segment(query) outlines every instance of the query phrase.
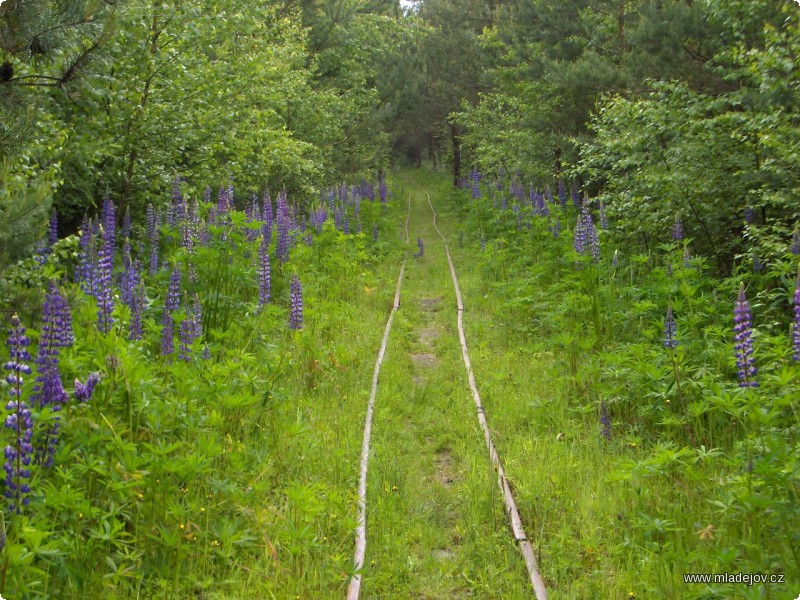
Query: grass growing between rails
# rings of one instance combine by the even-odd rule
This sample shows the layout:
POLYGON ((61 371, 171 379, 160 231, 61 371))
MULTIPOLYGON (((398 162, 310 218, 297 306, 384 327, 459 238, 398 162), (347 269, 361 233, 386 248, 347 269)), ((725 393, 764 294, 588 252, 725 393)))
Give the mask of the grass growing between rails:
POLYGON ((514 599, 532 597, 524 565, 508 530, 501 497, 478 424, 461 357, 456 326, 456 303, 443 246, 432 226, 432 214, 420 187, 412 185, 412 216, 410 222, 410 240, 422 239, 422 244, 413 244, 418 256, 409 260, 401 294, 400 307, 393 325, 377 395, 368 491, 367 550, 362 591, 365 598, 427 598, 431 599, 478 598, 514 599))
POLYGON ((449 238, 464 295, 466 328, 476 376, 495 438, 528 532, 541 555, 540 566, 552 598, 795 598, 800 584, 798 489, 800 367, 792 358, 790 330, 796 261, 786 248, 786 259, 757 274, 743 269, 727 281, 712 277, 701 258, 686 257, 681 240, 644 255, 615 254, 609 233, 596 227, 587 238, 600 249, 596 262, 584 240, 574 238, 574 224, 587 212, 600 222, 599 208, 523 194, 506 180, 477 183, 477 192, 450 190, 447 182, 428 176, 443 231, 449 238), (744 383, 758 382, 758 387, 740 387, 734 345, 744 329, 741 315, 734 320, 734 308, 741 281, 751 299, 753 339, 758 372, 745 372, 744 383), (684 584, 682 573, 770 573, 783 575, 784 584, 684 584))
POLYGON ((313 598, 342 596, 351 570, 358 454, 372 364, 391 299, 402 247, 398 233, 404 209, 369 198, 369 188, 361 188, 333 190, 320 201, 291 206, 284 198, 233 208, 232 190, 223 190, 218 203, 188 203, 179 192, 149 231, 128 233, 116 228, 116 241, 108 242, 114 218, 85 224, 85 243, 61 239, 39 260, 23 264, 3 274, 4 309, 17 310, 32 342, 28 347, 34 372, 7 370, 15 384, 21 374, 20 405, 8 410, 2 440, 17 456, 6 454, 9 477, 0 484, 7 497, 0 560, 2 594, 6 598, 313 598), (71 343, 48 332, 65 330, 63 313, 54 320, 42 314, 39 288, 65 300, 70 310, 71 343), (52 361, 40 359, 43 347, 58 355, 56 374, 70 398, 33 388, 53 381, 52 361), (87 402, 84 386, 70 383, 76 376, 84 383, 90 373, 99 380, 87 402), (289 291, 295 276, 303 289, 289 291))

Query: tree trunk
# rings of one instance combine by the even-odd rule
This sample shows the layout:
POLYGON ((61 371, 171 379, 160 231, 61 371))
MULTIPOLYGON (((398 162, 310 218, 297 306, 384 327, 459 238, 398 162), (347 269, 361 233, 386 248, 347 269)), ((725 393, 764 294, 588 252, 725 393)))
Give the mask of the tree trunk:
POLYGON ((451 122, 450 125, 451 140, 453 149, 453 183, 454 187, 458 187, 461 176, 461 155, 460 142, 457 125, 451 122))

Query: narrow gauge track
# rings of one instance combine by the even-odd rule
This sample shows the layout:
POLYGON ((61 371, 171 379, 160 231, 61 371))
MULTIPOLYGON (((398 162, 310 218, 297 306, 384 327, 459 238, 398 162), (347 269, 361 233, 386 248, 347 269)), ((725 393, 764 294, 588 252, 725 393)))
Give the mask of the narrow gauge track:
MULTIPOLYGON (((526 535, 515 501, 498 453, 492 439, 469 357, 463 323, 464 306, 455 269, 446 239, 436 223, 437 215, 427 190, 425 194, 433 217, 433 226, 443 243, 456 297, 457 309, 457 322, 461 351, 479 422, 490 458, 497 475, 497 481, 504 500, 504 507, 510 522, 512 532, 523 557, 536 600, 547 600, 547 593, 532 546, 526 535)), ((372 384, 367 410, 361 456, 358 495, 358 509, 354 558, 354 568, 356 572, 349 584, 346 596, 347 600, 359 600, 362 580, 360 571, 363 567, 366 550, 366 493, 372 424, 380 370, 383 361, 394 316, 400 306, 400 294, 407 258, 407 251, 401 265, 392 308, 389 315, 373 373, 372 384)), ((410 243, 408 230, 411 210, 411 194, 408 195, 408 213, 405 222, 405 242, 410 243)))

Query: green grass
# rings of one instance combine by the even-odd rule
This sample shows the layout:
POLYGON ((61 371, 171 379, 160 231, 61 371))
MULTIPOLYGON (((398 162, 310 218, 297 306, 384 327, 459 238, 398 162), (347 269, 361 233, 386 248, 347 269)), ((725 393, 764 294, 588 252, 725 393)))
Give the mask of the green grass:
POLYGON ((391 335, 377 397, 368 494, 367 555, 363 588, 364 598, 531 598, 524 566, 508 530, 499 493, 468 389, 456 329, 456 304, 443 247, 432 226, 432 217, 424 195, 419 188, 412 188, 411 240, 422 237, 425 247, 424 257, 411 260, 403 284, 400 307, 391 335))
MULTIPOLYGON (((513 218, 452 192, 446 179, 419 171, 401 173, 389 208, 364 204, 365 214, 382 222, 379 244, 328 230, 309 247, 298 245, 285 269, 276 269, 273 305, 258 315, 253 310, 254 272, 245 241, 211 264, 236 280, 236 295, 222 298, 233 315, 228 329, 210 331, 212 360, 168 364, 157 355, 158 333, 151 310, 145 342, 130 344, 118 333, 96 334, 94 301, 71 289, 77 345, 62 355, 65 373, 104 372, 93 402, 64 411, 64 436, 53 471, 36 470, 31 515, 7 520, 5 598, 342 598, 352 571, 359 454, 372 372, 404 251, 410 256, 380 378, 374 420, 367 503, 367 549, 362 588, 363 598, 533 598, 524 563, 513 540, 470 394, 458 340, 456 302, 442 242, 435 231, 425 192, 429 191, 451 250, 463 296, 466 338, 488 422, 551 598, 787 598, 796 593, 798 567, 793 537, 797 496, 795 469, 797 366, 773 367, 789 353, 778 326, 765 326, 758 340, 764 389, 770 390, 769 410, 754 410, 762 391, 739 392, 729 365, 727 309, 720 309, 714 297, 736 289, 729 282, 708 282, 698 271, 681 270, 670 280, 643 258, 631 257, 629 271, 575 270, 573 260, 543 229, 517 233, 513 218), (676 310, 682 344, 676 359, 684 378, 686 409, 676 399, 670 362, 661 345, 661 305, 669 294, 676 310), (787 574, 786 586, 685 585, 681 573, 737 571, 787 574), (302 277, 307 312, 303 332, 285 330, 287 281, 294 270, 302 277), (597 416, 601 399, 613 414, 613 441, 601 439, 597 416), (411 198, 410 245, 402 243, 408 194, 411 198), (424 241, 425 255, 414 259, 417 236, 424 241)), ((774 288, 764 285, 755 306, 767 305, 774 288)), ((147 283, 157 309, 161 280, 147 283)))

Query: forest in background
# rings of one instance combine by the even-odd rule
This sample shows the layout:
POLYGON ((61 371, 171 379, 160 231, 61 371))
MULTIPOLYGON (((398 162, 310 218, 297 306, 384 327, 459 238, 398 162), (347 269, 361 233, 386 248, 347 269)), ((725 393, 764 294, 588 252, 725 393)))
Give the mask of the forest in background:
POLYGON ((95 213, 108 192, 121 218, 130 206, 134 222, 143 222, 146 203, 156 197, 165 204, 176 178, 236 184, 237 190, 260 193, 265 188, 310 194, 325 183, 375 174, 398 158, 451 170, 455 184, 473 169, 496 177, 509 173, 527 185, 556 192, 559 183, 605 201, 626 244, 651 249, 669 238, 669 224, 679 215, 695 252, 709 257, 723 275, 747 261, 763 264, 779 256, 800 215, 797 164, 799 7, 789 0, 679 1, 610 0, 518 1, 426 0, 404 8, 394 0, 313 0, 253 3, 192 0, 188 2, 8 0, 0 6, 0 112, 0 239, 4 261, 25 256, 44 235, 51 205, 59 211, 61 235, 75 232, 84 213, 95 213))

